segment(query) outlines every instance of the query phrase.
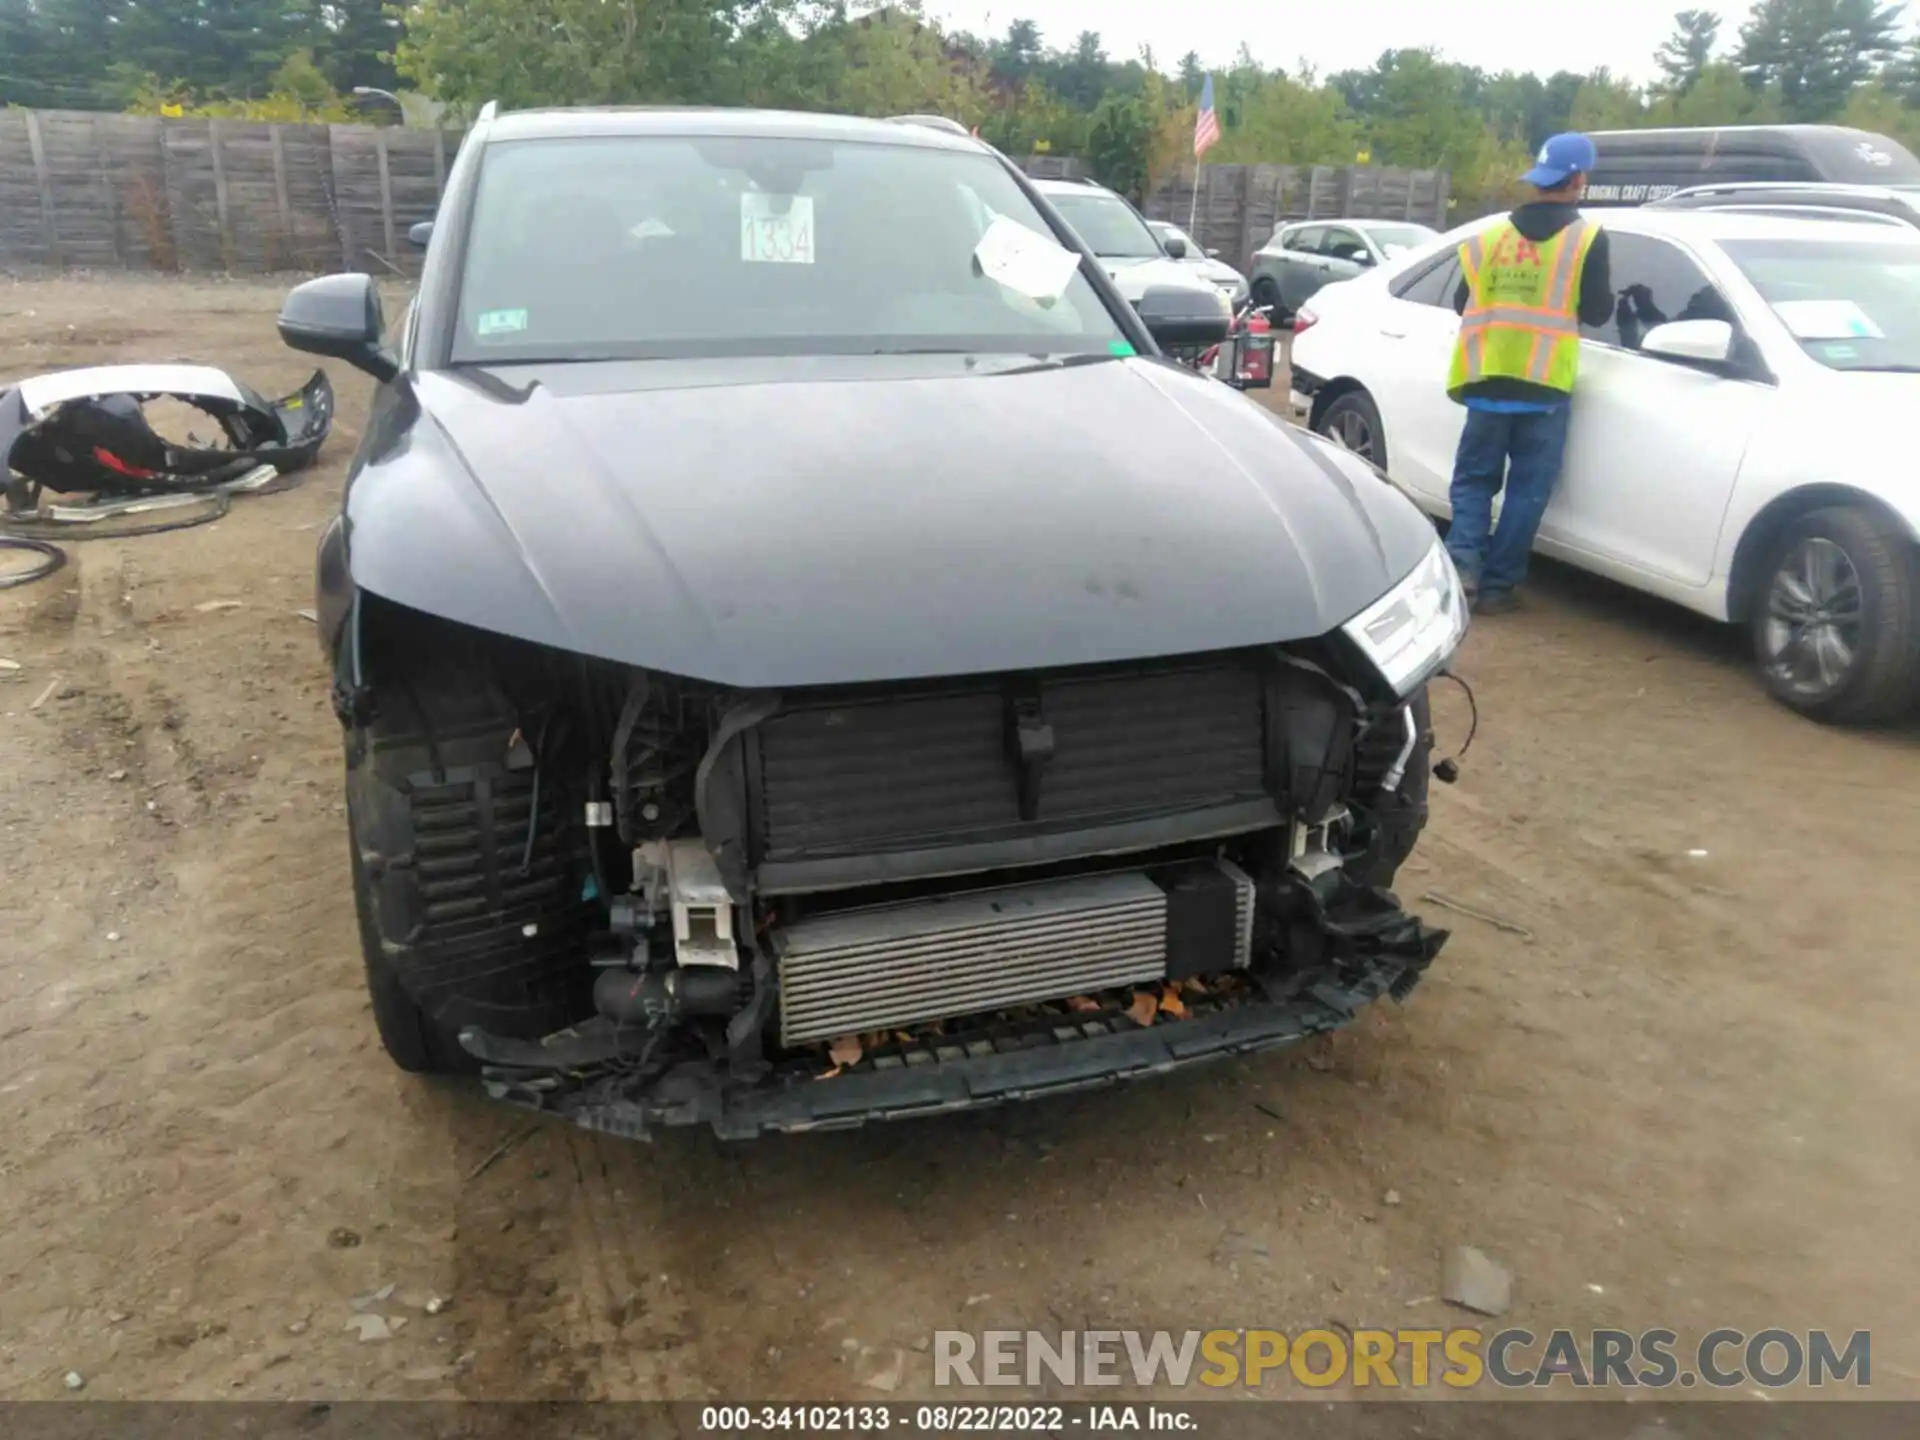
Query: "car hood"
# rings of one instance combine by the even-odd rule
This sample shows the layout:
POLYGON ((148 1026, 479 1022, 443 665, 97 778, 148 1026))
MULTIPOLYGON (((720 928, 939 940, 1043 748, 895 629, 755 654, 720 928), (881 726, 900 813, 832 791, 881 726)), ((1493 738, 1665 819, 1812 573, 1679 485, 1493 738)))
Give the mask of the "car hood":
POLYGON ((1159 286, 1213 289, 1206 276, 1195 265, 1165 257, 1133 260, 1107 257, 1098 260, 1125 299, 1136 304, 1148 288, 1159 286))
POLYGON ((377 595, 478 627, 613 660, 747 688, 1030 669, 1206 651, 1319 636, 1352 616, 1410 571, 1434 541, 1416 509, 1354 458, 1289 426, 1228 388, 1157 360, 1115 359, 1006 372, 1004 357, 922 356, 803 362, 627 362, 421 374, 392 406, 406 418, 379 422, 345 500, 353 579, 377 595))
POLYGON ((1232 286, 1244 283, 1246 279, 1238 270, 1222 261, 1210 257, 1200 260, 1187 262, 1188 267, 1211 283, 1223 286, 1232 286))

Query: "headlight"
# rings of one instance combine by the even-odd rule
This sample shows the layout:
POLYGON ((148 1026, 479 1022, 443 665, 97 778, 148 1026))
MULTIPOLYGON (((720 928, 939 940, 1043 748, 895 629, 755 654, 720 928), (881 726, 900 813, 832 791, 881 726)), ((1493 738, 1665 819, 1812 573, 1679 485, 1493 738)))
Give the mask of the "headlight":
POLYGON ((1405 697, 1442 666, 1459 645, 1467 627, 1467 606, 1455 567, 1443 545, 1437 539, 1429 552, 1407 577, 1342 627, 1397 694, 1405 697))

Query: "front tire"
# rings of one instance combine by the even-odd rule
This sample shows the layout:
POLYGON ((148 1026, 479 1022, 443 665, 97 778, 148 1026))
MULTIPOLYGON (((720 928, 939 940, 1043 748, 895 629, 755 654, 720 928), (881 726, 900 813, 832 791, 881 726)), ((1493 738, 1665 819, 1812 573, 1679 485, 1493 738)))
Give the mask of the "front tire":
POLYGON ((454 1073, 476 1068, 456 1037, 468 1025, 510 1038, 537 1039, 592 1015, 588 938, 599 911, 584 877, 591 874, 582 827, 572 824, 564 798, 574 777, 552 756, 543 768, 509 763, 518 717, 483 672, 447 665, 382 688, 378 714, 347 734, 346 782, 354 887, 369 997, 383 1045, 399 1068, 419 1073, 454 1073))
POLYGON ((1912 539, 1893 521, 1861 507, 1831 507, 1810 512, 1789 523, 1768 555, 1750 616, 1751 635, 1763 684, 1776 699, 1810 718, 1827 723, 1870 723, 1892 719, 1911 711, 1920 692, 1920 572, 1912 539))
POLYGON ((1272 307, 1270 318, 1272 324, 1277 328, 1290 323, 1292 318, 1284 304, 1280 290, 1274 281, 1265 276, 1254 280, 1251 289, 1251 300, 1255 307, 1272 307))
POLYGON ((1363 390, 1350 390, 1338 396, 1328 404, 1312 428, 1316 432, 1367 460, 1382 471, 1387 470, 1387 455, 1381 416, 1370 395, 1363 390))

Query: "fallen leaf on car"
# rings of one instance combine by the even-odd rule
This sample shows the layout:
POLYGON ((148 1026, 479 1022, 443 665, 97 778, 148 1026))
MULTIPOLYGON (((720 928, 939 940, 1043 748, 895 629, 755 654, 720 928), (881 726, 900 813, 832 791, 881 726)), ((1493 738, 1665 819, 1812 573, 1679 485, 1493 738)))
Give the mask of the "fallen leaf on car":
POLYGON ((1096 1013, 1102 1009, 1101 1004, 1093 998, 1085 995, 1077 995, 1067 999, 1066 1004, 1069 1010, 1078 1013, 1096 1013))
POLYGON ((1153 1023, 1159 1007, 1158 998, 1150 991, 1136 991, 1131 1005, 1126 1012, 1128 1017, 1141 1027, 1150 1027, 1153 1023))
POLYGON ((1178 1018, 1184 1018, 1188 1012, 1175 987, 1169 984, 1163 990, 1159 998, 1158 1007, 1160 1011, 1178 1018))
POLYGON ((837 1068, 844 1068, 858 1063, 863 1053, 861 1041, 858 1036, 849 1035, 836 1038, 829 1047, 829 1055, 837 1068))

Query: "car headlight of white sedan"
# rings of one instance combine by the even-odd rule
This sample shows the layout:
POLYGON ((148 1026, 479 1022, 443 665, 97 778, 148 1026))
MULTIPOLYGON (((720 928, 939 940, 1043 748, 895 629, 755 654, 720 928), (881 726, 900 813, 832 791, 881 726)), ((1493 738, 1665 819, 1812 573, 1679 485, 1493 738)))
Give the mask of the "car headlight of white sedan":
POLYGON ((1467 602, 1455 567, 1443 544, 1438 539, 1415 569, 1379 599, 1341 627, 1398 696, 1407 696, 1439 670, 1457 649, 1468 627, 1467 602))

